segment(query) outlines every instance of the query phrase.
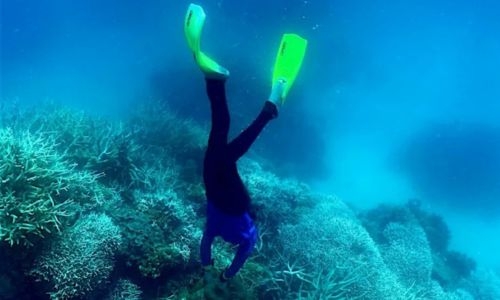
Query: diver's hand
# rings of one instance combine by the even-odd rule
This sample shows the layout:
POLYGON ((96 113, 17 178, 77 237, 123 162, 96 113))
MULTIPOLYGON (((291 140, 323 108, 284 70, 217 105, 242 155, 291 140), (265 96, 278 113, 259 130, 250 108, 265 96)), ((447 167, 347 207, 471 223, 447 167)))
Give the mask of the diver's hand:
POLYGON ((208 266, 204 266, 202 267, 202 271, 203 283, 206 285, 210 284, 216 281, 217 279, 217 272, 212 264, 208 266))
POLYGON ((221 283, 225 283, 229 281, 233 277, 227 277, 225 273, 226 271, 226 269, 225 269, 220 273, 219 278, 219 279, 221 283))

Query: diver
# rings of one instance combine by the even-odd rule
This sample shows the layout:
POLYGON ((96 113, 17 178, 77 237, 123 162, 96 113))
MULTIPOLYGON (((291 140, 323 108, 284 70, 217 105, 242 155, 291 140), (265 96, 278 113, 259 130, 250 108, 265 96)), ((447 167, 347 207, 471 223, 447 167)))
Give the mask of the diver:
POLYGON ((284 34, 275 67, 271 92, 261 111, 254 121, 232 141, 228 142, 228 135, 230 123, 230 117, 225 90, 225 83, 229 75, 229 71, 217 63, 200 50, 200 38, 206 16, 201 6, 191 4, 188 9, 185 20, 185 34, 189 47, 193 54, 196 63, 203 73, 206 81, 206 91, 210 102, 211 112, 211 127, 204 159, 203 176, 207 201, 207 209, 206 224, 200 246, 201 262, 204 271, 207 272, 213 265, 211 249, 215 237, 220 236, 227 242, 238 246, 236 253, 232 262, 219 276, 220 280, 224 282, 235 276, 252 252, 258 237, 258 232, 253 220, 249 213, 251 199, 237 169, 237 162, 249 149, 261 132, 270 121, 278 116, 278 106, 282 103, 298 72, 306 49, 307 41, 294 34, 284 34))

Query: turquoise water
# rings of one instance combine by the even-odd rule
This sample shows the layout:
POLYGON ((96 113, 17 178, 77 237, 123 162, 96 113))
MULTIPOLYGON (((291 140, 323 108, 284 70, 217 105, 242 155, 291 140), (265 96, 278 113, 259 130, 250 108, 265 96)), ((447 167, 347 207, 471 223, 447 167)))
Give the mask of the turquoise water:
MULTIPOLYGON (((418 211, 440 215, 451 232, 447 250, 462 252, 476 262, 476 272, 487 270, 500 271, 500 131, 500 36, 499 4, 493 0, 467 1, 219 1, 200 1, 208 15, 201 47, 232 72, 226 88, 232 115, 231 135, 235 136, 256 116, 270 90, 272 68, 282 32, 295 32, 308 39, 309 45, 303 68, 277 120, 272 122, 253 146, 243 172, 256 203, 266 215, 276 215, 265 225, 292 241, 291 225, 311 236, 310 244, 321 246, 321 234, 294 219, 302 217, 327 226, 315 210, 298 210, 288 202, 333 202, 327 198, 315 198, 314 192, 337 196, 360 221, 385 259, 390 254, 369 224, 380 222, 372 216, 364 219, 363 214, 381 204, 405 207, 410 199, 419 199, 418 211), (293 213, 275 213, 284 194, 293 213), (283 181, 290 179, 309 185, 307 192, 283 181), (255 169, 255 161, 263 168, 255 169)), ((140 199, 167 199, 168 189, 162 183, 172 167, 182 183, 172 188, 184 206, 194 207, 182 224, 202 230, 204 195, 191 186, 201 183, 199 164, 210 114, 201 76, 184 41, 182 22, 189 1, 55 1, 12 0, 1 2, 1 81, 2 133, 5 149, 26 141, 26 136, 11 137, 6 128, 19 132, 58 131, 83 128, 69 135, 91 135, 90 140, 78 141, 82 148, 95 147, 81 158, 81 149, 73 145, 68 163, 78 163, 82 170, 117 175, 111 179, 94 178, 104 188, 121 191, 112 197, 118 207, 139 205, 140 199), (124 175, 117 170, 126 165, 116 149, 117 166, 107 166, 103 157, 106 139, 125 144, 133 140, 135 146, 127 145, 129 168, 124 175), (170 108, 157 108, 133 118, 138 106, 157 102, 170 108), (62 108, 84 113, 89 119, 75 126, 78 115, 59 113, 62 108), (136 185, 145 169, 150 170, 147 187, 136 185), (163 121, 162 114, 172 111, 179 120, 190 119, 192 123, 176 123, 170 115, 163 121), (21 109, 34 109, 34 113, 17 115, 21 109), (59 118, 68 122, 67 129, 61 129, 59 118), (46 107, 41 104, 52 100, 58 105, 46 107), (184 139, 189 140, 188 150, 182 150, 184 139), (161 155, 161 167, 153 163, 161 155)), ((138 242, 127 247, 144 250, 119 250, 120 256, 135 257, 115 266, 107 278, 115 283, 122 277, 136 284, 147 298, 180 295, 174 287, 187 286, 197 262, 197 234, 185 245, 193 255, 176 259, 175 269, 165 265, 166 256, 156 269, 140 259, 152 255, 138 242), (134 267, 147 265, 155 271, 140 273, 134 267)), ((34 285, 34 294, 23 294, 26 269, 17 273, 0 268, 0 299, 46 297, 47 286, 34 285)), ((300 279, 273 295, 268 280, 251 284, 260 297, 297 298, 300 279)), ((262 265, 277 273, 271 252, 285 245, 269 243, 243 273, 251 276, 262 265)), ((154 227, 164 219, 150 213, 157 208, 160 215, 171 213, 172 206, 159 208, 149 203, 143 219, 137 221, 137 227, 172 233, 166 229, 154 227)), ((431 278, 449 292, 462 288, 479 299, 463 282, 467 276, 437 280, 437 260, 431 278)), ((106 212, 123 232, 123 216, 129 213, 106 207, 84 212, 106 212)), ((162 253, 180 253, 172 244, 181 237, 174 235, 167 241, 151 243, 162 253)), ((45 255, 28 249, 15 268, 32 264, 45 255)), ((55 153, 63 153, 68 137, 55 133, 55 153)), ((1 255, 4 261, 11 260, 12 248, 3 236, 1 255)), ((77 226, 90 227, 73 219, 67 225, 68 236, 77 226)), ((286 255, 302 253, 298 240, 286 255)), ((347 213, 334 205, 331 216, 347 213)), ((12 169, 4 168, 2 181, 12 174, 12 169)), ((249 281, 242 280, 243 289, 249 289, 249 281)), ((360 299, 375 299, 366 292, 360 299)), ((47 247, 48 237, 37 245, 47 247)), ((317 293, 312 299, 328 299, 317 293)), ((7 153, 1 164, 8 165, 7 153)), ((420 299, 433 298, 420 293, 420 299)), ((7 229, 10 220, 0 225, 7 229)), ((8 191, 4 184, 3 198, 8 191)))

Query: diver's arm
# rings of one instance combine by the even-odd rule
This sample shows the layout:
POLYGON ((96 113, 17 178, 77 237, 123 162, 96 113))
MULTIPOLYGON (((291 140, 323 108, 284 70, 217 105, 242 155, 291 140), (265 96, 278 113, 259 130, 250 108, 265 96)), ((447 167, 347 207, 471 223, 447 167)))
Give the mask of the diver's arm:
POLYGON ((205 231, 202 237, 200 248, 201 263, 204 268, 213 264, 211 253, 211 249, 215 236, 205 231))
POLYGON ((244 264, 252 252, 255 245, 255 241, 248 240, 244 243, 240 244, 233 260, 230 266, 222 272, 220 277, 221 281, 225 281, 235 276, 244 264))

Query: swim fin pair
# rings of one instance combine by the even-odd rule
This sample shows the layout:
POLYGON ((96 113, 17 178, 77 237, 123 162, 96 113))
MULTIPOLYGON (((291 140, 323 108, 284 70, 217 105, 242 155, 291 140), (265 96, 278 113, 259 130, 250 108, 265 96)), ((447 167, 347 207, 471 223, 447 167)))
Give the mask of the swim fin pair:
MULTIPOLYGON (((284 101, 297 76, 302 64, 305 54, 308 41, 296 34, 283 34, 275 62, 272 79, 273 85, 279 82, 285 82, 281 98, 284 103, 284 101)), ((200 46, 201 33, 206 19, 206 14, 201 6, 194 4, 190 4, 185 17, 184 30, 188 45, 194 55, 196 61, 205 74, 220 76, 224 78, 229 77, 229 72, 201 51, 200 46)))

